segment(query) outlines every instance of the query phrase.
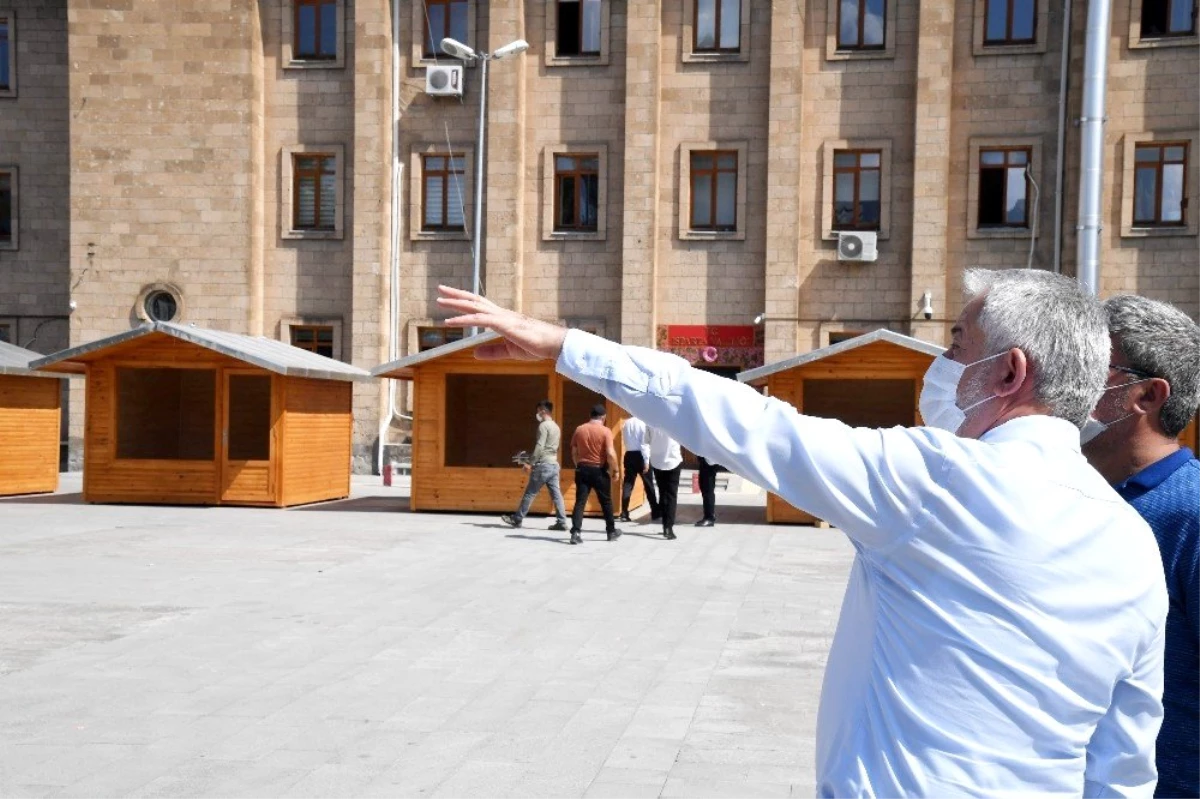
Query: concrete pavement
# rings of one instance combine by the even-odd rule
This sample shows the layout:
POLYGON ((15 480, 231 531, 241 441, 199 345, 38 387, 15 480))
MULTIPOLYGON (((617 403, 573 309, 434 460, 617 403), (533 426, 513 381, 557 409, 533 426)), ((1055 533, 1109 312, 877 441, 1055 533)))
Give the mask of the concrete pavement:
POLYGON ((0 501, 0 796, 812 796, 813 734, 822 673, 853 550, 837 531, 762 525, 761 493, 723 492, 718 527, 695 530, 698 496, 683 493, 678 542, 666 542, 649 525, 629 524, 621 541, 607 543, 598 519, 585 524, 585 545, 571 548, 539 518, 514 531, 487 516, 406 513, 406 490, 379 488, 377 478, 356 478, 352 500, 289 511, 223 508, 87 506, 78 501, 78 476, 66 476, 59 496, 0 501))

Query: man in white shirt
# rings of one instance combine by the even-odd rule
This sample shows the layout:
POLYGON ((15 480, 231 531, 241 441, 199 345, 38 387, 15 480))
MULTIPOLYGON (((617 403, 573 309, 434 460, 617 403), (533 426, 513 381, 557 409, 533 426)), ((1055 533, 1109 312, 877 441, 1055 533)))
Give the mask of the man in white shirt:
POLYGON ((642 449, 644 459, 649 468, 653 470, 654 479, 659 491, 659 504, 664 538, 674 541, 677 537, 674 531, 679 481, 682 464, 681 446, 666 431, 648 425, 642 449))
POLYGON ((692 449, 843 530, 858 550, 829 658, 817 726, 817 790, 820 796, 1151 796, 1156 780, 1154 743, 1162 717, 1163 648, 1167 595, 1156 543, 1148 527, 1082 458, 1078 435, 1107 378, 1109 343, 1102 307, 1070 279, 1037 270, 968 271, 968 300, 954 328, 952 345, 927 372, 920 404, 927 427, 874 430, 801 415, 790 405, 698 370, 669 354, 620 345, 523 317, 467 292, 442 287, 440 304, 461 314, 451 324, 489 326, 505 338, 475 350, 481 358, 555 358, 560 373, 603 394, 692 449))
POLYGON ((635 483, 641 477, 647 501, 651 510, 650 521, 657 521, 660 517, 659 503, 652 475, 642 451, 647 429, 645 423, 635 417, 629 417, 622 424, 621 433, 625 450, 623 461, 623 473, 620 521, 627 522, 631 521, 629 514, 629 505, 635 483))

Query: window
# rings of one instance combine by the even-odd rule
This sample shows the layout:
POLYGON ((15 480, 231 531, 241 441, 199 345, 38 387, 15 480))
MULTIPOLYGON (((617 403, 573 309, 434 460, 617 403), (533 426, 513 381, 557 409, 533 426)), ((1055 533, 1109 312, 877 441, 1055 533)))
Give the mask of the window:
POLYGON ((418 328, 418 351, 422 352, 460 340, 464 338, 465 332, 463 328, 459 328, 436 326, 423 326, 418 328))
POLYGON ((272 376, 256 374, 232 374, 228 376, 227 419, 227 457, 229 461, 265 461, 270 459, 270 442, 272 422, 272 376))
POLYGON ((1139 227, 1185 226, 1187 205, 1186 184, 1188 147, 1186 142, 1139 143, 1135 148, 1133 224, 1139 227))
POLYGON ((294 186, 293 228, 297 230, 333 230, 335 226, 337 173, 335 156, 331 154, 307 154, 294 156, 293 176, 294 186))
POLYGON ((603 0, 557 0, 556 39, 556 55, 561 57, 566 56, 597 56, 601 55, 602 21, 601 6, 603 0))
POLYGON ((882 153, 877 150, 847 150, 834 152, 833 165, 834 191, 833 202, 834 230, 880 230, 882 153))
POLYGON ((310 240, 343 239, 344 193, 344 146, 336 144, 315 144, 310 145, 294 145, 283 148, 282 163, 282 179, 285 190, 284 202, 280 212, 281 235, 283 239, 310 240))
POLYGON ((596 231, 598 223, 599 191, 599 156, 594 154, 556 154, 554 158, 555 166, 554 186, 555 194, 554 227, 555 231, 596 231))
POLYGON ((516 374, 448 374, 445 379, 445 409, 444 452, 444 465, 450 467, 511 468, 513 455, 530 448, 532 441, 532 424, 513 424, 512 420, 532 418, 532 408, 549 395, 549 378, 544 375, 516 374))
POLYGON ((691 151, 690 168, 691 196, 690 229, 695 230, 732 231, 737 230, 738 178, 738 152, 729 150, 691 151))
POLYGON ((885 10, 886 0, 840 0, 838 7, 838 24, 837 45, 839 50, 882 50, 885 45, 886 14, 885 10))
POLYGON ((441 56, 440 44, 443 38, 452 38, 465 44, 469 44, 468 15, 469 9, 468 0, 424 0, 425 17, 423 29, 425 31, 423 55, 430 58, 441 56))
POLYGON ((11 323, 0 323, 0 342, 13 343, 13 335, 11 323))
POLYGON ((174 320, 178 314, 179 305, 175 297, 171 292, 164 290, 153 290, 144 298, 143 305, 146 316, 151 320, 156 321, 169 322, 174 320))
POLYGON ((848 330, 841 331, 831 331, 828 335, 828 339, 829 345, 833 345, 856 338, 864 334, 864 331, 848 330))
POLYGON ((117 459, 213 460, 215 447, 216 371, 208 369, 135 368, 117 368, 116 374, 117 459))
POLYGON ((338 5, 336 0, 293 0, 295 17, 294 26, 293 59, 298 60, 333 60, 337 58, 338 24, 338 5))
POLYGON ((1037 12, 1036 0, 985 0, 985 20, 984 45, 1032 44, 1036 41, 1037 12))
POLYGON ((334 358, 334 339, 334 327, 330 325, 309 325, 295 324, 290 326, 290 342, 292 346, 330 358, 334 358))
POLYGON ((15 246, 16 238, 16 205, 15 201, 16 193, 16 176, 15 171, 0 170, 0 247, 9 248, 15 246))
POLYGON ((979 155, 978 206, 977 223, 979 227, 1010 227, 1029 228, 1027 201, 1030 195, 1028 174, 1032 156, 1028 148, 980 150, 979 155))
POLYGON ((11 18, 6 15, 0 15, 0 92, 8 93, 12 91, 14 80, 12 58, 13 53, 12 38, 12 27, 11 18))
POLYGON ((693 51, 698 52, 736 52, 740 50, 741 16, 742 0, 691 0, 694 4, 693 25, 693 51))
POLYGON ((422 229, 428 231, 465 231, 465 202, 464 198, 465 168, 465 157, 448 153, 448 155, 426 155, 422 157, 422 229))
POLYGON ((1197 13, 1196 0, 1142 0, 1140 38, 1149 38, 1191 36, 1196 33, 1196 21, 1197 13))

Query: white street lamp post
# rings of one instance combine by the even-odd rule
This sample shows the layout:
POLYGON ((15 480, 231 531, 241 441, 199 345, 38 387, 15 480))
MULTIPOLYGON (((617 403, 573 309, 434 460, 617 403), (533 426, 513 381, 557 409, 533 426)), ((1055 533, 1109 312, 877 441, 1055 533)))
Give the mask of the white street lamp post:
MULTIPOLYGON (((442 38, 440 45, 441 50, 449 56, 468 62, 477 60, 481 62, 481 80, 475 176, 475 187, 472 250, 473 269, 472 290, 476 295, 481 293, 483 196, 485 171, 486 113, 488 82, 488 65, 491 60, 497 60, 521 53, 528 49, 528 43, 520 38, 490 53, 479 53, 459 41, 449 38, 442 38)), ((470 329, 470 335, 477 334, 478 328, 470 329)))

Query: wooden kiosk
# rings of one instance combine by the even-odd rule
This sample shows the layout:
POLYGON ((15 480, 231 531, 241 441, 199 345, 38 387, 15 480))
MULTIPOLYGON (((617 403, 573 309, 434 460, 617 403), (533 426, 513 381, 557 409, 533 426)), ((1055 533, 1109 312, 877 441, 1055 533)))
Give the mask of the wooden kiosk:
POLYGON ((54 492, 58 486, 60 455, 61 409, 61 376, 41 374, 31 370, 29 364, 43 355, 0 341, 0 496, 54 492))
MULTIPOLYGON (((922 423, 918 409, 922 379, 932 360, 945 350, 940 346, 882 329, 820 349, 738 374, 739 381, 767 389, 768 394, 791 404, 807 415, 838 419, 852 426, 884 427, 918 425, 922 423)), ((767 522, 814 524, 822 521, 792 506, 772 493, 767 502, 767 522)))
MULTIPOLYGON (((473 357, 475 347, 499 338, 493 333, 482 333, 382 365, 371 371, 374 376, 413 381, 412 481, 410 507, 413 511, 508 512, 516 510, 525 489, 526 473, 512 462, 515 454, 533 449, 536 430, 533 411, 538 400, 549 399, 554 403, 554 417, 562 429, 561 482, 568 515, 572 511, 575 495, 569 444, 574 428, 588 420, 591 407, 604 402, 608 409, 607 424, 618 434, 615 443, 619 460, 624 456, 619 427, 627 413, 597 394, 557 374, 553 362, 481 361, 473 357)), ((530 512, 551 515, 554 510, 547 491, 540 492, 530 512)), ((620 513, 620 475, 613 478, 614 513, 620 513)), ((586 509, 590 516, 600 513, 599 504, 593 492, 586 509)), ((631 498, 631 508, 644 501, 639 481, 631 498)))
POLYGON ((371 380, 366 371, 274 340, 156 321, 92 343, 69 349, 31 363, 32 368, 62 372, 81 372, 87 375, 83 497, 87 502, 222 505, 286 506, 347 497, 350 491, 352 380, 371 380))

